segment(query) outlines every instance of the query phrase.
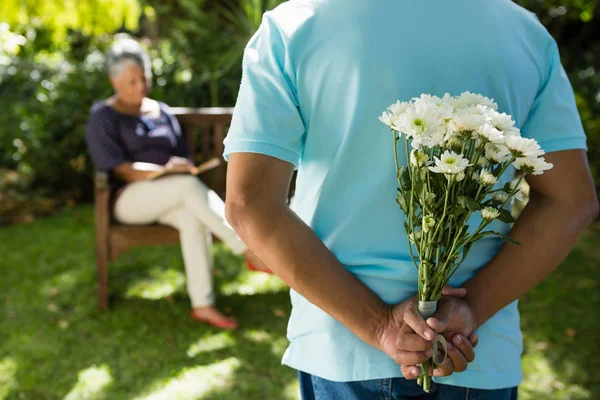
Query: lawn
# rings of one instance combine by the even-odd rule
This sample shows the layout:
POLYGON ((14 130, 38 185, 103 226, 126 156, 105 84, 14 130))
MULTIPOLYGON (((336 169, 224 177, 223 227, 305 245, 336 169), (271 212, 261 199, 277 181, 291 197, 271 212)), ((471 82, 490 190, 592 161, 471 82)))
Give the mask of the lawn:
MULTIPOLYGON (((0 228, 0 305, 0 399, 248 399, 273 400, 298 398, 295 372, 279 363, 286 346, 285 330, 290 308, 287 290, 277 278, 243 270, 241 260, 219 246, 215 246, 217 298, 218 305, 239 318, 242 327, 234 332, 224 332, 192 321, 189 317, 182 262, 177 246, 142 248, 129 252, 111 265, 112 310, 105 312, 97 311, 95 292, 93 211, 87 206, 67 209, 55 216, 24 224, 0 228)), ((600 231, 590 229, 560 269, 525 298, 521 304, 525 342, 524 364, 527 378, 520 388, 521 399, 600 399, 600 350, 595 341, 598 331, 600 300, 599 283, 600 231)))

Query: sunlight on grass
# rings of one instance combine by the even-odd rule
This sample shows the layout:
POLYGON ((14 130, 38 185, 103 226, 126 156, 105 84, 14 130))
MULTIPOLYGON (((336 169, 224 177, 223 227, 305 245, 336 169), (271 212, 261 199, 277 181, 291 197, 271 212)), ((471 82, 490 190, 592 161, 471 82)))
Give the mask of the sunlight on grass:
POLYGON ((94 365, 78 373, 78 381, 72 390, 65 396, 64 400, 83 400, 100 399, 105 398, 105 390, 112 382, 112 377, 110 369, 108 365, 99 366, 94 365))
POLYGON ((81 279, 79 271, 75 270, 71 270, 57 275, 51 279, 47 280, 42 287, 42 293, 46 296, 52 297, 64 292, 68 292, 74 290, 77 286, 81 279))
POLYGON ((221 333, 202 338, 190 345, 187 351, 188 357, 192 358, 203 352, 214 351, 222 349, 233 346, 237 343, 236 342, 229 332, 223 332, 221 333))
MULTIPOLYGON (((579 385, 571 383, 565 383, 565 377, 557 375, 547 358, 538 352, 527 355, 523 357, 523 366, 527 373, 524 380, 519 388, 519 398, 523 400, 553 399, 560 400, 566 399, 577 400, 592 399, 591 394, 588 390, 579 385)), ((572 365, 567 365, 569 370, 576 371, 578 366, 572 365)), ((568 360, 563 360, 562 363, 573 363, 568 360)))
POLYGON ((281 357, 285 351, 289 343, 285 336, 279 336, 275 337, 269 333, 264 330, 251 330, 243 334, 245 338, 252 342, 259 343, 267 343, 270 345, 272 354, 277 357, 281 357))
POLYGON ((272 335, 267 332, 264 330, 258 330, 254 329, 248 331, 244 333, 244 337, 253 342, 258 343, 268 342, 272 340, 272 335))
POLYGON ((127 290, 126 297, 131 298, 135 297, 139 298, 155 300, 170 296, 177 292, 182 291, 186 280, 184 273, 178 269, 172 268, 165 269, 158 267, 154 267, 149 272, 150 277, 134 282, 127 290))
POLYGON ((300 400, 299 384, 297 379, 294 379, 288 384, 284 387, 283 392, 284 395, 286 399, 291 400, 300 400))
POLYGON ((232 374, 240 367, 241 363, 237 358, 232 357, 222 361, 206 366, 201 366, 185 370, 176 377, 157 384, 151 393, 137 398, 137 400, 185 400, 200 399, 204 395, 214 390, 221 390, 230 384, 232 374))
POLYGON ((275 356, 280 357, 283 355, 289 344, 289 342, 286 337, 279 337, 271 341, 271 351, 275 356))
POLYGON ((9 394, 16 385, 16 381, 15 378, 17 370, 17 364, 11 357, 6 357, 0 361, 0 400, 7 398, 9 394))
POLYGON ((263 273, 253 272, 247 272, 241 276, 237 281, 226 283, 221 288, 221 292, 225 295, 231 295, 235 294, 244 295, 248 295, 277 292, 288 289, 284 282, 275 276, 263 273))

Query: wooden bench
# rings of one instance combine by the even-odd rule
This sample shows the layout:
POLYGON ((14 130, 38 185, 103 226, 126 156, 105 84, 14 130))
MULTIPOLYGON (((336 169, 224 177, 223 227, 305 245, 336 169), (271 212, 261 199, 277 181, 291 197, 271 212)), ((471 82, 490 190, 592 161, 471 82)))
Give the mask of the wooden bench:
MULTIPOLYGON (((179 243, 179 235, 176 229, 161 224, 145 225, 127 225, 119 224, 113 219, 110 207, 111 201, 110 196, 109 175, 105 172, 97 172, 95 176, 95 216, 97 279, 98 287, 98 306, 103 309, 108 307, 109 299, 108 276, 108 263, 134 246, 140 246, 179 243)), ((233 108, 171 108, 171 112, 177 117, 181 125, 185 138, 197 164, 208 161, 216 157, 219 161, 223 152, 223 141, 227 128, 231 121, 233 108)), ((202 181, 224 198, 225 188, 226 167, 224 163, 217 163, 217 166, 202 174, 202 181)))

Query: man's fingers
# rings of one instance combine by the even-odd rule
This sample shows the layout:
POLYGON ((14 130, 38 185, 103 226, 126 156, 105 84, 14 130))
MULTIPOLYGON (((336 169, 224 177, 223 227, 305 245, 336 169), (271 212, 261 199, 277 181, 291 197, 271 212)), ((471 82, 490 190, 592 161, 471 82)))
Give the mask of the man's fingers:
POLYGON ((434 350, 431 349, 424 352, 420 351, 421 352, 405 351, 399 351, 394 355, 394 359, 398 364, 403 365, 417 365, 422 363, 431 358, 434 350))
POLYGON ((433 340, 435 336, 434 332, 428 325, 418 312, 416 304, 405 307, 404 313, 404 322, 411 328, 420 336, 425 339, 429 340, 433 340))
POLYGON ((447 296, 451 296, 459 298, 464 298, 462 297, 466 296, 467 290, 464 288, 456 288, 452 286, 448 285, 447 285, 443 288, 442 293, 442 295, 447 296))
POLYGON ((477 346, 478 342, 478 336, 474 331, 468 338, 471 343, 473 348, 474 348, 477 346))
POLYGON ((473 361, 475 357, 475 353, 472 345, 470 341, 468 341, 465 337, 460 334, 455 334, 452 338, 452 343, 457 350, 457 351, 461 353, 467 363, 469 363, 473 361))
POLYGON ((438 366, 434 372, 434 376, 448 376, 455 372, 462 372, 466 370, 468 363, 465 358, 459 350, 454 346, 450 343, 448 343, 448 355, 444 363, 438 366))
POLYGON ((448 301, 440 301, 438 309, 434 316, 428 319, 427 322, 428 326, 432 328, 435 332, 441 332, 445 331, 452 320, 456 314, 456 310, 452 307, 452 302, 448 301))
POLYGON ((401 371, 405 379, 409 380, 413 380, 417 378, 418 378, 420 371, 419 366, 415 365, 409 366, 402 365, 401 367, 401 371))
POLYGON ((436 377, 442 377, 451 375, 454 371, 454 368, 452 362, 450 358, 447 358, 443 364, 436 366, 436 367, 433 372, 433 376, 436 377))
POLYGON ((432 348, 432 342, 422 338, 422 337, 414 333, 400 333, 397 338, 396 342, 396 346, 398 350, 407 351, 424 351, 428 350, 432 348))

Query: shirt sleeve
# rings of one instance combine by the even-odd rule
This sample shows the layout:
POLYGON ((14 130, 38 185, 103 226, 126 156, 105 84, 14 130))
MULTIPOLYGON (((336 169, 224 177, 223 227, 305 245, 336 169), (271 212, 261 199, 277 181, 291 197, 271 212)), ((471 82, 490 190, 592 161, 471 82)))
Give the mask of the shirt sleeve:
POLYGON ((114 125, 114 120, 105 115, 101 112, 92 112, 87 124, 85 136, 89 152, 93 162, 98 170, 109 171, 120 164, 127 161, 124 150, 119 142, 117 129, 114 125))
POLYGON ((296 90, 293 83, 293 73, 290 69, 289 57, 286 52, 286 46, 279 29, 266 13, 264 17, 261 26, 245 48, 243 59, 241 85, 229 132, 224 142, 225 147, 224 156, 227 161, 231 153, 242 152, 259 153, 280 159, 298 167, 303 149, 305 126, 300 114, 296 90))
POLYGON ((582 149, 587 150, 586 139, 581 120, 577 109, 573 90, 565 71, 560 61, 560 56, 556 43, 552 38, 548 51, 547 74, 531 108, 527 119, 521 130, 523 137, 536 139, 544 151, 548 153, 556 151, 576 149, 582 149))

